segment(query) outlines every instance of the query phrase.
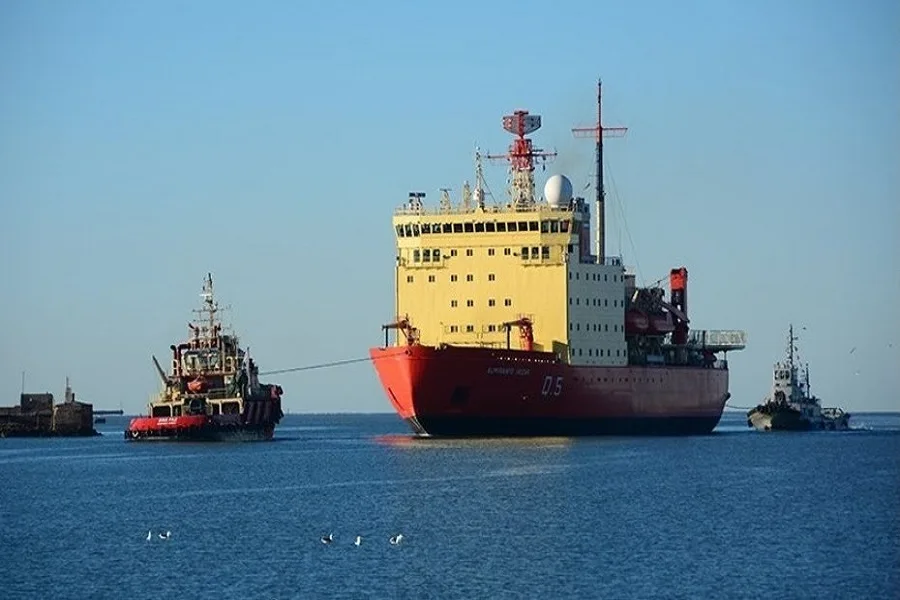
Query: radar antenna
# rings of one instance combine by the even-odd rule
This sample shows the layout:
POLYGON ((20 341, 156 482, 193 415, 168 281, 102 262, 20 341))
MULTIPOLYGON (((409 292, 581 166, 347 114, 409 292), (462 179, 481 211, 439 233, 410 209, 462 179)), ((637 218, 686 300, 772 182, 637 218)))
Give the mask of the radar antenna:
POLYGON ((527 110, 517 110, 513 114, 504 116, 502 120, 503 128, 508 132, 516 136, 510 145, 506 154, 484 155, 490 160, 508 160, 511 183, 509 190, 512 205, 516 209, 526 208, 534 204, 534 180, 533 173, 536 159, 543 164, 556 156, 557 152, 546 152, 541 149, 533 147, 531 139, 524 137, 542 127, 540 115, 529 114, 527 110))

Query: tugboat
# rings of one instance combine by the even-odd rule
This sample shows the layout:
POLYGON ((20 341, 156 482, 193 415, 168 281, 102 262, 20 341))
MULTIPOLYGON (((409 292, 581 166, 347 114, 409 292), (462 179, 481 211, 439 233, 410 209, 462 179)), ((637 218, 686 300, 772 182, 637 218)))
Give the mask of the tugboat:
POLYGON ((223 333, 217 315, 220 309, 214 298, 212 276, 208 274, 203 287, 201 308, 193 311, 199 315, 197 320, 188 324, 192 337, 186 342, 172 346, 172 368, 170 374, 166 374, 154 355, 153 360, 165 388, 149 404, 149 415, 133 418, 125 431, 126 440, 244 441, 272 439, 275 427, 283 416, 281 405, 282 388, 278 384, 260 384, 258 367, 249 356, 249 350, 240 349, 237 335, 223 333))
POLYGON ((801 372, 799 365, 795 360, 797 349, 795 344, 798 338, 794 336, 792 324, 789 328, 789 338, 787 352, 787 361, 776 363, 773 370, 773 384, 771 396, 763 403, 750 410, 747 415, 747 426, 762 431, 780 430, 793 431, 826 430, 848 430, 850 415, 840 408, 822 408, 820 399, 810 394, 809 365, 805 363, 805 372, 801 372))

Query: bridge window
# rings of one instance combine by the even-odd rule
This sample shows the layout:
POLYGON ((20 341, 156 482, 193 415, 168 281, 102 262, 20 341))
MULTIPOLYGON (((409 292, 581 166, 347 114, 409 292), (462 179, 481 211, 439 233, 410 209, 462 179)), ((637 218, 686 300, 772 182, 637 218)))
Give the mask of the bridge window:
POLYGON ((434 283, 435 281, 435 276, 433 275, 429 275, 428 278, 428 282, 430 283, 434 283))
POLYGON ((420 262, 421 258, 421 255, 420 250, 416 249, 413 252, 413 262, 420 262))
POLYGON ((455 333, 458 332, 458 326, 454 325, 451 325, 450 328, 449 327, 451 333, 455 333))
POLYGON ((484 232, 485 228, 484 223, 480 222, 476 222, 475 225, 475 232, 484 232))
POLYGON ((547 221, 541 221, 540 224, 540 231, 543 233, 549 233, 549 222, 547 221))
POLYGON ((511 255, 511 248, 507 247, 505 248, 504 249, 504 255, 508 256, 511 255))
POLYGON ((451 300, 450 304, 451 306, 451 308, 457 307, 457 300, 451 300))
POLYGON ((493 281, 495 280, 495 276, 492 272, 491 274, 488 274, 488 281, 493 281))
POLYGON ((439 262, 440 258, 440 250, 438 249, 433 249, 432 252, 433 261, 435 262, 439 262))
POLYGON ((408 275, 410 276, 407 276, 407 282, 409 283, 413 283, 413 279, 414 280, 412 275, 408 275))
POLYGON ((431 254, 430 249, 424 249, 423 252, 423 262, 430 262, 431 260, 431 254))
POLYGON ((474 326, 472 325, 466 325, 466 332, 470 332, 468 333, 474 332, 474 326))
POLYGON ((515 232, 517 231, 517 227, 515 222, 507 222, 507 230, 510 232, 515 232))
POLYGON ((399 224, 395 227, 398 238, 399 237, 404 237, 404 229, 403 225, 399 224))
POLYGON ((488 302, 488 306, 492 307, 495 306, 495 300, 493 299, 489 299, 488 302))
POLYGON ((455 274, 451 274, 450 279, 451 282, 456 282, 457 280, 457 275, 455 274))
POLYGON ((495 223, 493 222, 488 222, 486 223, 485 224, 485 231, 488 232, 495 232, 495 223))
POLYGON ((506 223, 504 222, 497 222, 496 224, 496 228, 497 232, 505 232, 506 230, 506 223))
POLYGON ((473 232, 473 223, 467 221, 464 225, 464 232, 469 233, 473 232))
POLYGON ((541 256, 543 260, 549 260, 550 256, 550 251, 549 246, 542 246, 541 249, 541 256))
POLYGON ((569 221, 565 220, 560 222, 560 232, 562 233, 566 233, 569 231, 569 227, 570 225, 569 221))
POLYGON ((473 307, 474 305, 474 301, 470 299, 466 301, 467 307, 473 307))
POLYGON ((504 300, 504 305, 507 306, 511 306, 512 302, 511 299, 508 298, 504 300))
POLYGON ((452 233, 452 224, 448 223, 444 223, 441 227, 442 233, 452 233))
POLYGON ((489 248, 487 252, 488 256, 493 256, 495 255, 495 251, 493 248, 489 248))
POLYGON ((467 274, 466 277, 466 281, 468 282, 472 282, 474 278, 472 274, 467 274))
POLYGON ((463 227, 461 223, 454 223, 453 226, 453 233, 462 233, 463 231, 463 227))
POLYGON ((534 259, 538 259, 539 255, 539 248, 537 247, 532 247, 531 254, 531 258, 534 259))
POLYGON ((522 232, 523 231, 528 231, 528 222, 526 221, 522 221, 518 222, 518 231, 522 232))
POLYGON ((559 225, 560 225, 558 220, 553 220, 551 221, 550 222, 550 232, 553 233, 558 233, 560 228, 559 225))
POLYGON ((529 248, 527 247, 522 247, 521 250, 521 258, 526 261, 529 257, 529 248))
POLYGON ((450 252, 450 256, 453 257, 457 256, 457 250, 455 249, 451 249, 450 252))
POLYGON ((419 225, 416 223, 415 222, 412 226, 413 232, 413 236, 419 236, 419 225))
POLYGON ((529 231, 534 231, 536 232, 540 230, 539 227, 539 223, 536 221, 530 221, 529 224, 529 228, 528 226, 529 231))
POLYGON ((466 256, 473 256, 473 250, 471 249, 466 249, 466 256))
POLYGON ((490 324, 492 325, 488 325, 488 331, 491 332, 495 332, 496 330, 496 325, 490 324))
POLYGON ((431 225, 426 223, 421 225, 421 233, 424 234, 430 234, 431 232, 431 225))

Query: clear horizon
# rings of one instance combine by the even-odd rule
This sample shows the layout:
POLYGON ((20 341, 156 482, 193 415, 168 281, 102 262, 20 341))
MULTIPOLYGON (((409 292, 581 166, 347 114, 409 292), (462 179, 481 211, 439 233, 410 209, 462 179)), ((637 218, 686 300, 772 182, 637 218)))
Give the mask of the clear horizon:
MULTIPOLYGON (((473 181, 473 151, 503 152, 511 139, 500 127, 500 117, 522 107, 544 118, 533 144, 560 154, 536 179, 564 172, 579 190, 593 178, 593 144, 573 137, 570 128, 594 124, 596 79, 603 78, 605 126, 627 125, 627 136, 607 143, 607 253, 622 255, 644 285, 664 277, 672 267, 687 266, 689 316, 697 329, 742 329, 748 332, 747 350, 728 354, 732 405, 755 406, 770 390, 772 364, 783 358, 789 323, 799 331, 801 359, 810 364, 813 394, 850 412, 900 411, 900 318, 889 302, 900 295, 897 191, 900 187, 900 3, 843 1, 635 3, 456 3, 452 7, 398 2, 354 8, 225 2, 122 4, 89 1, 67 4, 9 1, 0 6, 0 75, 7 93, 0 96, 0 249, 6 259, 0 265, 0 406, 16 405, 25 370, 27 392, 51 392, 59 401, 68 375, 77 397, 99 408, 141 413, 160 386, 150 355, 166 359, 169 345, 183 339, 205 274, 212 271, 220 304, 232 306, 228 317, 264 372, 361 357, 382 342, 381 324, 392 320, 394 247, 391 214, 411 190, 424 190, 432 207, 446 186, 456 198, 464 180, 473 181)), ((391 413, 372 366, 362 363, 264 378, 283 386, 285 409, 302 414, 391 413)), ((504 165, 484 165, 493 197, 503 200, 506 176, 504 165)))

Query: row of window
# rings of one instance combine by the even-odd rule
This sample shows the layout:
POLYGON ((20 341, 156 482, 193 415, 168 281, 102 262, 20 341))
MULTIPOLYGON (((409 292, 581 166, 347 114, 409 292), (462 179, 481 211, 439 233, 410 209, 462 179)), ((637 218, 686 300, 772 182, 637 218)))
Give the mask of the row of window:
MULTIPOLYGON (((605 332, 610 332, 609 324, 586 323, 584 331, 605 332)), ((580 323, 573 323, 569 322, 569 331, 581 331, 580 323)), ((619 324, 613 324, 612 332, 624 331, 624 326, 619 324)))
MULTIPOLYGON (((597 298, 585 298, 584 306, 601 306, 601 299, 597 298)), ((573 305, 580 306, 580 298, 575 298, 569 297, 569 305, 573 305)), ((624 300, 613 299, 612 307, 624 306, 624 300)), ((602 306, 608 307, 609 305, 608 299, 604 298, 602 301, 602 306)))
MULTIPOLYGON (((593 349, 589 348, 587 351, 587 356, 604 357, 602 356, 611 357, 612 355, 612 351, 608 349, 605 350, 601 349, 593 349)), ((572 357, 573 356, 582 356, 582 348, 575 349, 570 347, 572 357)), ((615 357, 621 357, 626 355, 624 350, 615 350, 615 357)))
MULTIPOLYGON (((588 274, 586 273, 585 279, 586 281, 590 280, 599 281, 600 279, 600 273, 592 273, 588 274), (589 279, 588 275, 592 275, 589 279)), ((617 282, 621 280, 624 280, 624 276, 618 276, 614 274, 612 276, 612 282, 617 282)), ((580 280, 580 272, 574 272, 574 280, 580 280)), ((603 281, 609 281, 609 274, 603 274, 603 281)), ((573 278, 573 272, 569 272, 569 279, 572 280, 573 278)))
MULTIPOLYGON (((467 307, 474 307, 474 300, 469 299, 465 301, 467 307)), ((504 301, 504 306, 512 306, 512 300, 507 297, 504 301)), ((493 299, 488 299, 488 307, 493 307, 496 305, 496 301, 493 299)), ((459 305, 457 300, 451 300, 450 303, 451 308, 455 308, 459 305)))
MULTIPOLYGON (((436 283, 436 275, 428 275, 427 280, 430 283, 436 283)), ((474 275, 470 274, 466 274, 466 282, 474 282, 474 275)), ((459 277, 455 274, 450 274, 450 282, 457 282, 459 277)), ((487 281, 495 281, 496 277, 493 273, 487 275, 487 281)), ((414 275, 407 275, 407 283, 414 283, 414 275)))
POLYGON ((545 220, 541 221, 476 222, 454 223, 413 223, 399 224, 395 227, 398 237, 417 237, 421 235, 457 233, 474 233, 483 232, 488 233, 521 232, 560 233, 569 233, 571 225, 569 220, 545 220))
MULTIPOLYGON (((440 262, 441 258, 441 249, 413 249, 412 258, 413 263, 420 263, 440 262)), ((522 247, 520 255, 523 260, 541 258, 546 259, 550 259, 550 250, 549 246, 543 246, 541 247, 522 247)), ((503 254, 509 257, 512 253, 512 249, 505 246, 503 254)), ((495 248, 487 248, 487 256, 495 256, 495 248)), ((453 257, 457 256, 457 249, 451 249, 448 256, 453 257)), ((474 256, 473 249, 465 249, 466 256, 474 256)), ((573 245, 568 245, 568 252, 573 252, 573 245)))
MULTIPOLYGON (((457 333, 464 330, 467 333, 472 333, 476 330, 474 325, 469 324, 464 326, 454 325, 448 325, 447 330, 451 333, 457 333)), ((506 327, 502 324, 490 324, 482 327, 482 332, 486 332, 493 333, 505 331, 506 327)))

